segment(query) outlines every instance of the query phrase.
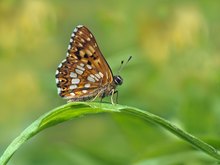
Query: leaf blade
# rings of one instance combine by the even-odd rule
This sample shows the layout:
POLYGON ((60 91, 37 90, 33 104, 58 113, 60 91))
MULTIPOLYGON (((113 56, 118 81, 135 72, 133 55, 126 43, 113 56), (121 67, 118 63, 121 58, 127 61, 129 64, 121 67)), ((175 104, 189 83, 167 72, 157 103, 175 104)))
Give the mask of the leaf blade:
POLYGON ((132 107, 120 105, 113 105, 104 103, 88 102, 72 102, 54 109, 45 114, 40 117, 28 127, 16 138, 12 142, 7 148, 3 154, 0 158, 0 164, 4 165, 9 161, 12 156, 19 148, 23 144, 29 139, 38 133, 47 128, 72 119, 83 116, 91 114, 102 113, 106 112, 117 113, 126 113, 148 122, 154 123, 162 127, 184 140, 191 144, 192 146, 201 150, 205 153, 218 160, 220 160, 220 156, 218 152, 215 148, 199 139, 188 133, 180 129, 168 121, 160 117, 145 111, 132 107))

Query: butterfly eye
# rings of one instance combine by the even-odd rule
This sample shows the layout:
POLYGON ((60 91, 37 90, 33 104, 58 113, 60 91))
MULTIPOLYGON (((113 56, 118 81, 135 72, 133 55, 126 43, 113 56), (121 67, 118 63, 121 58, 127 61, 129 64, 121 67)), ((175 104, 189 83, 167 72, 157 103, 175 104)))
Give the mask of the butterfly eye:
POLYGON ((116 85, 122 85, 123 81, 124 80, 120 77, 122 76, 116 75, 118 76, 114 76, 114 78, 113 78, 116 85))

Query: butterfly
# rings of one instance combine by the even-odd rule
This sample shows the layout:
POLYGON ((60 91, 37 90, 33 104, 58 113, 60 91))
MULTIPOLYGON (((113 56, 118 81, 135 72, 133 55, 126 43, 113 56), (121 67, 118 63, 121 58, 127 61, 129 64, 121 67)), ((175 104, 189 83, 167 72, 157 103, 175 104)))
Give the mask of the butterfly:
POLYGON ((111 101, 114 105, 113 99, 113 95, 117 92, 116 88, 118 85, 122 85, 123 81, 122 77, 118 75, 114 76, 111 69, 106 60, 102 54, 92 33, 84 26, 78 25, 74 30, 71 36, 70 41, 65 59, 61 62, 56 71, 56 81, 58 93, 61 97, 68 100, 68 102, 79 101, 85 101, 97 98, 98 97, 103 98, 111 95, 111 101))

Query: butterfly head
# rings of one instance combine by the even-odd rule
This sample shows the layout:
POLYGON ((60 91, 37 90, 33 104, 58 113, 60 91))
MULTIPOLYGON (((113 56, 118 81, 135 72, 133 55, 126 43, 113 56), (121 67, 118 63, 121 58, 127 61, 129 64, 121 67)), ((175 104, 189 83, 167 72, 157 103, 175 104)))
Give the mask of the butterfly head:
POLYGON ((114 76, 113 75, 113 79, 116 85, 122 85, 123 81, 122 77, 118 75, 114 76))
MULTIPOLYGON (((123 81, 122 77, 118 75, 114 76, 113 77, 114 83, 117 85, 122 85, 123 81)), ((124 61, 121 61, 121 64, 119 68, 118 73, 119 74, 123 67, 131 60, 132 56, 130 56, 125 64, 124 65, 124 61)))

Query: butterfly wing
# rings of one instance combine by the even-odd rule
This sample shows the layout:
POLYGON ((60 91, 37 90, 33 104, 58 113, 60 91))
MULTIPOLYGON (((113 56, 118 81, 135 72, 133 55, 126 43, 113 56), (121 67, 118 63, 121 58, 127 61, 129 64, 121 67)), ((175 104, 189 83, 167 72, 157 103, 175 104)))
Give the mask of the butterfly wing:
POLYGON ((112 82, 113 78, 112 72, 109 66, 101 52, 92 33, 84 26, 77 26, 72 33, 66 59, 62 61, 58 68, 56 72, 56 81, 58 89, 58 94, 62 97, 69 99, 73 99, 80 100, 80 98, 93 97, 96 95, 98 90, 102 87, 112 82))

